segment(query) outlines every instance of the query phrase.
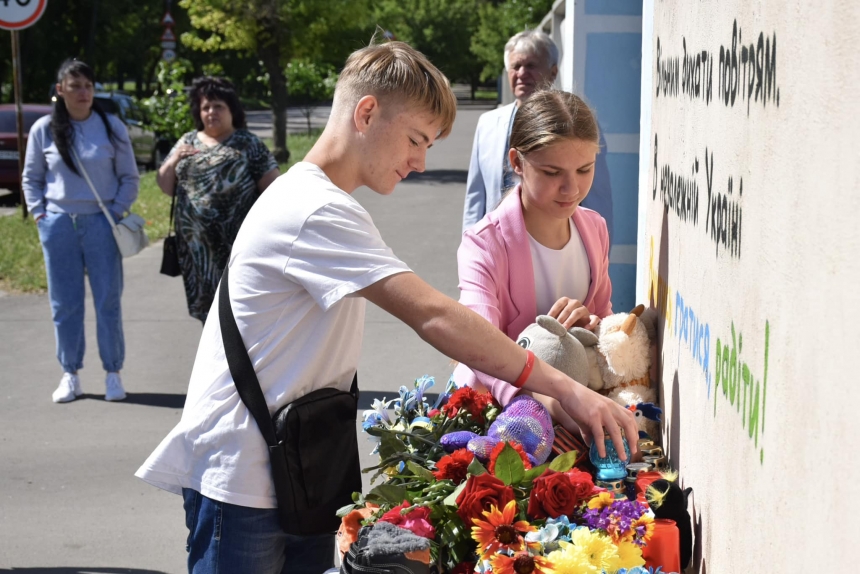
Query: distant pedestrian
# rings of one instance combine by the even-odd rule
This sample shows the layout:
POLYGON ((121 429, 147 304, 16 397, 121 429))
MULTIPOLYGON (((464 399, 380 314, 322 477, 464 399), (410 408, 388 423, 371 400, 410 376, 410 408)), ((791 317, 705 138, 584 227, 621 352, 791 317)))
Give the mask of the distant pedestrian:
POLYGON ((194 81, 191 93, 191 109, 197 129, 182 136, 158 171, 157 183, 166 195, 176 197, 175 226, 179 259, 183 277, 189 314, 205 323, 223 270, 240 227, 246 215, 259 196, 279 175, 278 164, 261 139, 246 130, 245 115, 232 83, 222 78, 204 77, 194 81))
MULTIPOLYGON (((540 30, 526 30, 511 37, 504 48, 505 67, 515 102, 483 114, 479 120, 474 139, 468 175, 463 218, 463 232, 470 228, 500 204, 504 192, 513 188, 518 179, 508 159, 511 128, 518 110, 524 101, 539 89, 550 88, 558 73, 559 57, 558 48, 549 36, 540 30)), ((599 154, 594 169, 594 186, 582 206, 596 211, 606 220, 610 235, 612 231, 613 209, 610 177, 605 154, 599 154)), ((605 143, 601 135, 600 146, 605 149, 605 143)))
POLYGON ((58 71, 55 100, 51 116, 39 119, 30 129, 22 181, 28 209, 36 221, 44 256, 57 345, 57 357, 65 373, 52 398, 57 403, 72 401, 82 393, 77 371, 82 368, 85 347, 84 330, 84 276, 88 274, 96 312, 98 348, 106 376, 106 400, 115 401, 127 398, 119 376, 125 355, 121 308, 123 281, 122 259, 107 218, 72 157, 74 149, 115 221, 119 221, 136 199, 139 191, 139 176, 127 129, 119 119, 102 111, 94 100, 95 72, 80 60, 65 60, 58 71))

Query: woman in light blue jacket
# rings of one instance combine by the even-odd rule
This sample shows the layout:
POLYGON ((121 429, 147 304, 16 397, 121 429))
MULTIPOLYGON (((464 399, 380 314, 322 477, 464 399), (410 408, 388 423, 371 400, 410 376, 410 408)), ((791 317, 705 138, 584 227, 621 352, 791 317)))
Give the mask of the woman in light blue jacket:
POLYGON ((118 118, 105 114, 94 101, 95 75, 89 65, 77 60, 66 60, 59 68, 56 87, 57 95, 52 114, 37 121, 30 130, 22 182, 28 209, 36 221, 45 261, 57 347, 57 357, 64 371, 60 384, 52 396, 54 403, 70 402, 82 393, 77 371, 83 367, 84 349, 84 276, 88 274, 96 313, 99 354, 106 374, 106 400, 115 401, 127 398, 119 374, 123 364, 125 352, 121 312, 121 296, 123 285, 122 259, 112 234, 111 226, 72 156, 71 149, 75 150, 114 220, 119 221, 138 196, 139 176, 127 129, 118 118))

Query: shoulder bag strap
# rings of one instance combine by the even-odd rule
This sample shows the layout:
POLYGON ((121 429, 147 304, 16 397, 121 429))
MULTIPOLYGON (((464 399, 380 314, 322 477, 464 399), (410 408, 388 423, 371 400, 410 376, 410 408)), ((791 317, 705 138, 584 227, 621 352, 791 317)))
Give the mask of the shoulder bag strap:
POLYGON ((71 153, 75 161, 77 167, 80 171, 97 200, 100 207, 112 228, 116 231, 116 224, 115 224, 112 216, 103 203, 82 162, 79 157, 77 152, 73 145, 70 148, 71 153))
POLYGON ((252 414, 267 444, 272 448, 278 444, 273 423, 262 391, 246 348, 245 347, 231 308, 228 283, 229 261, 225 268, 220 282, 219 303, 219 317, 223 343, 230 372, 241 400, 252 414))
MULTIPOLYGON (((239 395, 242 401, 251 413, 268 445, 273 448, 278 445, 273 422, 252 363, 243 342, 231 308, 228 283, 229 261, 225 268, 220 282, 219 297, 219 318, 222 335, 222 339, 230 372, 239 395)), ((358 401, 357 371, 353 379, 350 392, 358 401)))
POLYGON ((173 227, 173 223, 175 207, 176 193, 176 189, 174 189, 174 193, 171 198, 171 203, 169 219, 168 236, 169 238, 174 231, 173 227))

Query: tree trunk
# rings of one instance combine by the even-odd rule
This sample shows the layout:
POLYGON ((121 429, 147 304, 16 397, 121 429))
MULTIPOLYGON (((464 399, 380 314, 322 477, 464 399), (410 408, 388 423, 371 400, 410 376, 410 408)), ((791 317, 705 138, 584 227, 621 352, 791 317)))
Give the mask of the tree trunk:
POLYGON ((95 44, 97 33, 98 9, 99 0, 92 0, 92 8, 90 26, 86 50, 86 61, 93 69, 97 69, 95 59, 95 44))
POLYGON ((287 102, 287 91, 286 80, 280 65, 279 50, 277 45, 271 44, 267 46, 259 46, 259 55, 270 77, 270 87, 272 95, 273 131, 274 148, 273 153, 276 160, 280 163, 288 161, 290 153, 287 147, 286 136, 287 102))

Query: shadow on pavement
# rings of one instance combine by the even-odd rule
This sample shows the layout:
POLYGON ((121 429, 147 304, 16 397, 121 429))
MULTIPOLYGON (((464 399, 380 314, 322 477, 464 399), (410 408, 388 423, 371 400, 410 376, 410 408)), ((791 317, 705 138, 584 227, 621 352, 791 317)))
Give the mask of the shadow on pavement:
POLYGON ((422 173, 416 172, 411 172, 404 181, 412 182, 438 184, 459 183, 465 184, 467 180, 467 170, 457 170, 443 169, 441 170, 429 170, 422 173))
POLYGON ((101 567, 97 568, 87 567, 40 567, 14 568, 8 569, 0 568, 0 573, 9 572, 13 572, 17 574, 169 574, 161 571, 126 568, 119 568, 101 567))
MULTIPOLYGON (((127 393, 127 398, 121 403, 135 404, 139 405, 180 409, 184 407, 186 396, 185 394, 157 393, 127 393)), ((104 401, 104 395, 90 394, 86 393, 77 398, 78 400, 87 399, 104 401)))

